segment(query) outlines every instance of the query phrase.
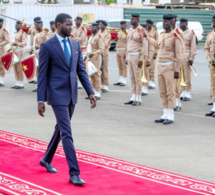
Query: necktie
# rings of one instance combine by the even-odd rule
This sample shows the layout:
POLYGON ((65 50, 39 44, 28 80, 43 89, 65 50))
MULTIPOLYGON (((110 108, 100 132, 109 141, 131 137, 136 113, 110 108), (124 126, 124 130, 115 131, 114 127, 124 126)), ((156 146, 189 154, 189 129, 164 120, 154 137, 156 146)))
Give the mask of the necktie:
POLYGON ((64 51, 67 62, 69 67, 70 67, 70 62, 71 58, 70 55, 69 50, 66 43, 68 41, 65 39, 63 39, 64 47, 64 51))

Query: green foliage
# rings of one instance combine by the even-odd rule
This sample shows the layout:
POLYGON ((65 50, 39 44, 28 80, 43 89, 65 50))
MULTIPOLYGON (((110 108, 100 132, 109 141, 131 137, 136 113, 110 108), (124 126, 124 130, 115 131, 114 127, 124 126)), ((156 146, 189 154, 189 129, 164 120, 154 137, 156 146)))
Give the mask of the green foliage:
POLYGON ((37 0, 38 3, 45 4, 58 4, 59 3, 58 0, 37 0))
POLYGON ((105 0, 105 2, 108 6, 109 5, 112 3, 116 3, 116 0, 105 0))

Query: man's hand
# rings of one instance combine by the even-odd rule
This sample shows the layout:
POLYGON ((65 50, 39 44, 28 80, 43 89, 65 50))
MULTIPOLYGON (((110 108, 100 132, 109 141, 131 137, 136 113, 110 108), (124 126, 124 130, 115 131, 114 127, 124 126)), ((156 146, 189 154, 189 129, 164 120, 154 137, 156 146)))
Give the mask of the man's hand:
POLYGON ((13 42, 15 43, 12 43, 12 46, 17 46, 17 43, 13 42))
POLYGON ((157 53, 155 53, 153 57, 153 59, 156 59, 157 57, 157 53))
POLYGON ((143 28, 141 29, 138 28, 138 31, 140 35, 141 36, 146 38, 147 36, 144 29, 143 28))
POLYGON ((188 60, 188 63, 191 67, 193 65, 193 61, 192 60, 188 60))
POLYGON ((91 109, 95 108, 96 106, 96 100, 94 96, 94 94, 90 94, 89 97, 91 105, 91 109))
POLYGON ((95 55, 93 54, 91 54, 90 53, 89 58, 91 58, 95 55))
POLYGON ((40 48, 37 46, 35 46, 35 50, 38 50, 40 48))
POLYGON ((38 105, 38 112, 40 116, 44 117, 45 110, 45 106, 44 102, 39 102, 38 105))
POLYGON ((174 72, 174 77, 175 79, 179 79, 179 72, 174 72))
POLYGON ((150 66, 150 62, 148 60, 146 63, 147 68, 148 67, 150 66))
POLYGON ((31 49, 29 53, 30 55, 33 54, 33 49, 31 49))
POLYGON ((126 60, 125 59, 125 64, 128 65, 128 61, 126 60))
POLYGON ((142 68, 142 61, 139 61, 138 63, 138 67, 141 68, 142 68))

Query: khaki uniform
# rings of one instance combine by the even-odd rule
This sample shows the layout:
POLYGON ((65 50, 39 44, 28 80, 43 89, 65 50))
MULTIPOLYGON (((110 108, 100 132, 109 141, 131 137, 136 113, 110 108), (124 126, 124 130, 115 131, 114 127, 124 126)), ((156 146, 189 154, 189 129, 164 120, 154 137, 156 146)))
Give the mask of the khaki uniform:
MULTIPOLYGON (((179 68, 179 79, 176 79, 175 82, 175 97, 179 102, 181 92, 180 89, 181 73, 179 68)), ((176 32, 178 36, 181 40, 183 44, 182 45, 182 49, 183 55, 185 58, 185 43, 184 36, 182 31, 176 27, 175 27, 174 31, 176 32)), ((176 106, 180 106, 180 107, 182 106, 178 104, 181 104, 176 102, 176 106)), ((183 61, 182 59, 180 66, 180 68, 181 68, 183 61)))
POLYGON ((34 43, 34 38, 37 33, 37 31, 35 27, 33 27, 29 30, 28 35, 30 35, 30 46, 33 47, 34 43))
POLYGON ((174 109, 173 111, 175 104, 174 83, 174 74, 175 72, 179 72, 181 65, 181 64, 183 57, 183 51, 182 47, 183 47, 182 42, 178 35, 173 30, 169 33, 162 32, 157 41, 156 41, 148 36, 147 37, 147 41, 148 39, 149 43, 154 45, 154 47, 159 49, 157 59, 158 63, 157 67, 158 71, 158 83, 160 95, 162 102, 162 106, 164 110, 164 114, 161 118, 165 119, 174 120, 174 109), (166 113, 165 114, 165 110, 170 111, 166 113))
POLYGON ((214 61, 215 53, 215 31, 210 31, 208 35, 206 40, 205 45, 204 51, 206 59, 207 59, 210 64, 211 80, 211 94, 213 103, 215 103, 215 68, 212 64, 215 60, 214 61))
POLYGON ((197 53, 196 50, 196 38, 195 34, 193 30, 187 29, 187 30, 183 32, 185 41, 185 57, 183 61, 184 72, 185 82, 187 86, 186 87, 182 87, 182 91, 191 91, 191 70, 189 66, 188 61, 190 60, 194 61, 194 59, 197 53))
MULTIPOLYGON (((149 46, 149 54, 148 61, 150 62, 149 71, 149 80, 147 81, 155 81, 155 63, 156 59, 154 59, 154 55, 157 53, 157 49, 155 49, 153 45, 149 43, 148 48, 149 46)), ((149 37, 155 39, 153 40, 158 40, 159 34, 157 30, 158 29, 152 28, 151 31, 148 32, 148 35, 149 37)))
MULTIPOLYGON (((6 45, 10 42, 9 35, 8 31, 4 28, 1 28, 0 31, 0 56, 4 55, 6 53, 5 48, 6 45)), ((5 75, 5 71, 3 67, 3 65, 0 59, 0 77, 4 77, 5 75)))
MULTIPOLYGON (((101 36, 98 32, 95 36, 90 37, 89 42, 91 49, 91 53, 95 54, 94 55, 91 59, 92 62, 98 70, 98 72, 97 72, 90 77, 93 88, 95 91, 100 93, 101 87, 101 80, 100 69, 101 59, 101 55, 103 52, 105 47, 104 45, 104 41, 103 41, 101 36)), ((96 93, 95 95, 97 95, 96 93)))
POLYGON ((125 78, 127 78, 127 64, 125 62, 125 58, 127 43, 127 31, 119 31, 118 33, 118 37, 116 45, 116 54, 117 62, 119 70, 119 76, 125 78))
MULTIPOLYGON (((13 46, 12 49, 20 60, 21 61, 25 56, 25 51, 23 49, 27 44, 27 35, 22 29, 20 30, 16 33, 15 34, 15 42, 17 45, 18 46, 13 46)), ((24 80, 23 69, 22 71, 22 66, 21 62, 17 62, 19 63, 14 64, 14 69, 15 77, 16 81, 22 81, 24 80)))
POLYGON ((87 45, 88 38, 87 35, 87 30, 82 26, 78 27, 80 28, 74 27, 72 31, 72 35, 74 36, 73 39, 77 40, 79 43, 81 47, 86 47, 87 45))
POLYGON ((55 32, 51 32, 47 34, 47 40, 50 39, 56 35, 56 30, 55 32))
POLYGON ((101 82, 102 86, 104 86, 108 87, 109 83, 109 59, 110 55, 109 50, 111 43, 111 37, 110 33, 106 30, 105 29, 102 33, 101 30, 99 31, 102 37, 104 43, 105 49, 104 47, 103 57, 103 61, 101 78, 101 82))
MULTIPOLYGON (((143 60, 146 61, 147 61, 148 57, 148 43, 144 37, 140 36, 138 29, 142 29, 141 25, 140 27, 139 25, 136 29, 130 28, 128 32, 127 41, 126 59, 128 63, 128 67, 130 76, 131 84, 131 88, 132 96, 135 94, 138 99, 137 101, 141 102, 140 95, 141 97, 142 89, 141 77, 142 73, 142 68, 144 68, 145 67, 139 68, 138 66, 138 62, 143 60), (138 51, 141 49, 145 50, 144 51, 143 53, 138 51)), ((134 102, 134 99, 130 99, 133 100, 134 102)))
MULTIPOLYGON (((34 50, 35 48, 36 47, 40 47, 41 44, 47 40, 47 34, 43 31, 38 33, 37 33, 34 38, 34 50)), ((36 57, 39 61, 39 52, 36 53, 36 57)), ((38 76, 38 67, 37 65, 36 76, 38 76)))

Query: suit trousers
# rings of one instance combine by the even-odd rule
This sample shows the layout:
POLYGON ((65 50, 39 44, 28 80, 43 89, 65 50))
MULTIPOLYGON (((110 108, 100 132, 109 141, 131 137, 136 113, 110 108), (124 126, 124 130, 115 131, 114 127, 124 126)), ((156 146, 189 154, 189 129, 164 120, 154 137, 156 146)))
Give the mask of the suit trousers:
POLYGON ((1 60, 0 63, 0 75, 1 77, 5 77, 5 71, 1 60))
POLYGON ((127 78, 127 64, 125 62, 125 57, 124 59, 125 54, 125 50, 119 50, 118 52, 117 50, 116 59, 117 57, 117 62, 119 70, 119 76, 121 76, 125 78, 127 78))
POLYGON ((212 65, 210 65, 211 77, 211 94, 213 103, 215 103, 215 67, 212 65))
POLYGON ((190 91, 192 90, 191 81, 191 74, 192 72, 190 66, 187 61, 188 60, 184 59, 183 62, 184 76, 185 82, 187 86, 185 87, 181 87, 182 89, 182 91, 190 91))
POLYGON ((95 88, 95 91, 100 92, 101 88, 101 80, 100 69, 101 59, 101 55, 94 55, 92 59, 92 62, 98 70, 96 73, 91 76, 90 75, 91 83, 94 90, 95 88))
POLYGON ((76 106, 71 104, 69 105, 52 105, 52 108, 54 112, 56 119, 57 123, 55 127, 55 130, 46 152, 44 156, 44 160, 49 163, 51 163, 58 145, 62 138, 62 142, 64 151, 67 161, 69 168, 69 172, 70 176, 75 175, 79 175, 80 173, 75 150, 73 142, 72 134, 71 129, 71 118, 73 114, 75 107, 76 106))
POLYGON ((129 71, 131 83, 131 90, 132 94, 141 95, 142 91, 142 85, 141 80, 142 68, 144 67, 140 68, 138 67, 139 57, 139 55, 129 55, 129 53, 127 59, 129 71))
POLYGON ((103 56, 103 64, 102 69, 101 80, 101 84, 103 85, 107 85, 108 87, 109 83, 109 57, 110 55, 109 50, 105 50, 107 51, 104 51, 103 56))
POLYGON ((175 84, 174 73, 174 62, 173 64, 166 66, 162 66, 159 64, 157 65, 158 71, 158 83, 160 95, 162 101, 162 105, 163 109, 174 109, 175 103, 175 99, 174 88, 175 84))

